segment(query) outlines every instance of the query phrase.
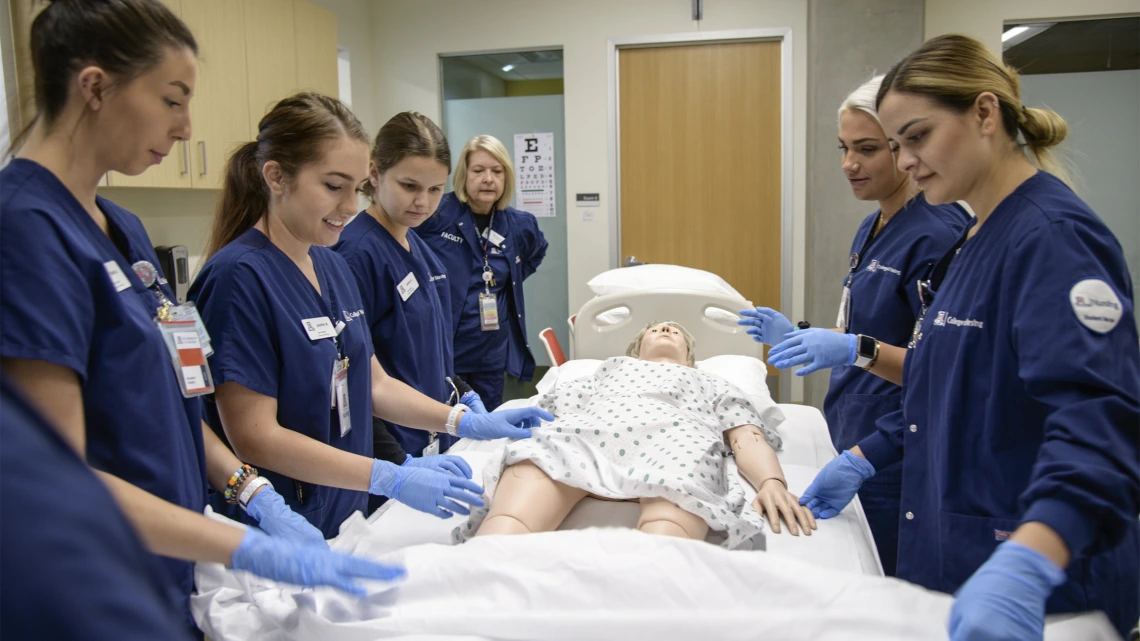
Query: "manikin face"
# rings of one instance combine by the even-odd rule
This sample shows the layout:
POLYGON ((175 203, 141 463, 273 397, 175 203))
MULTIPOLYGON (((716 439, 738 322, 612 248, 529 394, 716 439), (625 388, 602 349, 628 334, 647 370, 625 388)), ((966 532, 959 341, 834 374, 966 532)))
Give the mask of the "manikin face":
POLYGON ((465 190, 469 201, 472 205, 479 205, 476 209, 485 209, 493 206, 503 194, 505 178, 505 168, 489 153, 481 149, 470 152, 468 159, 465 190))
POLYGON ((878 110, 884 129, 895 148, 898 168, 909 173, 931 204, 945 204, 968 199, 969 195, 986 180, 995 157, 997 146, 1010 143, 1001 125, 999 105, 995 95, 987 92, 980 94, 972 107, 959 114, 940 106, 925 95, 889 91, 878 110))
POLYGON ((114 81, 100 69, 92 66, 81 70, 77 76, 81 93, 90 105, 92 96, 98 106, 94 117, 95 145, 103 166, 127 175, 138 175, 170 154, 176 142, 189 139, 191 132, 189 103, 193 94, 198 63, 191 50, 170 48, 160 64, 124 85, 97 92, 96 87, 113 85, 114 81))
POLYGON ((377 203, 390 220, 401 227, 416 228, 435 212, 441 199, 449 171, 447 166, 430 157, 408 156, 382 174, 378 174, 373 167, 371 178, 377 203))
POLYGON ((367 178, 369 162, 368 146, 364 142, 344 136, 327 143, 326 152, 320 160, 303 166, 292 180, 283 180, 280 171, 275 162, 266 163, 263 173, 270 188, 276 205, 275 210, 283 225, 294 238, 308 245, 331 246, 337 242, 344 225, 357 213, 357 187, 367 178))
POLYGON ((842 153, 842 167, 856 198, 866 201, 882 201, 896 192, 905 180, 905 173, 898 170, 886 136, 878 122, 869 114, 860 110, 848 110, 841 114, 839 128, 839 148, 842 153))
POLYGON ((638 357, 642 360, 658 360, 663 359, 680 364, 688 364, 688 345, 684 336, 678 327, 669 323, 661 323, 650 328, 646 331, 641 340, 638 357))

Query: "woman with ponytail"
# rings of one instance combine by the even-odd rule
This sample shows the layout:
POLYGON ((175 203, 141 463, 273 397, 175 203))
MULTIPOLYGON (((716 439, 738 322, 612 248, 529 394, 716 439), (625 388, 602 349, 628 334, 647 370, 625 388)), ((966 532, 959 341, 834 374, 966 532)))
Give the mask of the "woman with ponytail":
MULTIPOLYGON (((175 143, 191 136, 189 105, 195 84, 197 44, 187 27, 158 0, 89 0, 51 3, 35 19, 30 30, 37 116, 0 180, 0 362, 5 376, 102 480, 150 550, 161 557, 160 582, 165 584, 181 625, 200 637, 189 610, 196 561, 222 563, 276 580, 359 591, 352 577, 393 578, 402 571, 330 552, 320 532, 287 508, 275 490, 237 459, 202 421, 197 394, 208 387, 208 369, 176 366, 174 336, 200 341, 202 334, 174 329, 195 326, 191 309, 171 304, 175 294, 157 275, 153 246, 138 218, 95 192, 108 170, 135 176, 165 158, 175 143), (261 529, 244 531, 202 516, 208 484, 244 507, 261 529)), ((14 476, 5 478, 4 492, 50 498, 18 523, 5 523, 5 533, 19 527, 27 536, 4 538, 5 566, 11 559, 34 564, 35 571, 4 585, 4 638, 69 638, 71 624, 83 626, 78 638, 96 638, 108 628, 121 638, 141 638, 149 634, 134 613, 139 600, 131 593, 102 589, 124 556, 102 558, 78 552, 91 548, 74 537, 100 536, 100 530, 78 531, 58 527, 51 514, 84 511, 83 500, 98 499, 98 492, 45 484, 14 476), (50 558, 34 555, 43 542, 32 537, 47 537, 56 553, 50 558), (38 622, 37 627, 22 628, 20 621, 38 622)))
MULTIPOLYGON (((1140 615, 1140 361, 1131 282, 1120 244, 1096 214, 1072 191, 1051 150, 1066 137, 1066 123, 1053 111, 1021 105, 1018 75, 978 42, 961 35, 933 38, 894 67, 885 77, 877 97, 878 111, 896 152, 899 168, 910 173, 932 204, 966 200, 977 217, 959 241, 932 269, 922 289, 924 312, 906 363, 902 417, 880 421, 880 428, 850 450, 877 471, 901 460, 903 477, 897 577, 956 595, 949 623, 950 639, 1041 639, 1045 614, 1102 610, 1125 637, 1140 615)), ((862 478, 842 475, 829 463, 801 499, 824 517, 843 507, 859 487, 862 478)))
MULTIPOLYGON (((213 429, 281 489, 287 504, 330 538, 354 511, 365 511, 369 495, 387 496, 442 518, 470 512, 463 504, 482 506, 481 488, 471 481, 471 469, 461 458, 439 454, 395 463, 374 458, 372 416, 415 429, 479 438, 529 437, 529 428, 550 415, 534 407, 495 415, 467 413, 464 406, 448 407, 388 375, 375 357, 368 317, 351 268, 331 247, 357 212, 357 194, 369 175, 368 138, 357 118, 340 101, 314 93, 300 93, 280 101, 259 123, 257 139, 240 147, 230 159, 207 251, 207 262, 189 291, 211 335, 213 352, 209 362, 217 389, 205 402, 206 419, 213 429)), ((218 500, 216 506, 237 518, 248 518, 218 500)))

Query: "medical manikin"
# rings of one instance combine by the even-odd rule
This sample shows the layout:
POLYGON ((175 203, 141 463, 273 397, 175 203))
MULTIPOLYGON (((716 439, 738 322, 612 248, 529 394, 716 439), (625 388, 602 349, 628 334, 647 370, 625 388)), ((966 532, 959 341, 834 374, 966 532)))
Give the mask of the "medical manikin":
POLYGON ((684 328, 673 322, 652 323, 638 334, 623 357, 612 358, 600 364, 593 377, 560 383, 542 398, 539 406, 554 414, 557 420, 533 431, 533 438, 511 442, 488 463, 484 480, 490 507, 473 511, 471 519, 455 531, 457 541, 476 535, 533 533, 556 530, 574 506, 585 497, 641 502, 641 513, 637 527, 642 532, 703 540, 711 528, 725 533, 725 547, 742 547, 762 530, 761 513, 767 516, 774 532, 779 534, 782 517, 793 535, 816 528, 813 517, 788 490, 775 451, 780 448, 780 437, 762 422, 758 411, 741 391, 720 377, 694 368, 694 339, 684 328), (734 456, 741 475, 759 490, 750 508, 746 503, 742 488, 728 472, 727 457, 734 456))

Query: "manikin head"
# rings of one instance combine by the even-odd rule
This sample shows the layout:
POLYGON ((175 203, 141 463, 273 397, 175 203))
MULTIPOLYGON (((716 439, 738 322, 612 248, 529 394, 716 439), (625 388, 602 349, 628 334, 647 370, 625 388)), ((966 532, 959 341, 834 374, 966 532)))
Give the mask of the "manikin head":
POLYGON ((643 328, 632 341, 627 349, 626 355, 643 360, 673 363, 695 367, 695 338, 683 327, 677 323, 666 321, 655 321, 643 328))

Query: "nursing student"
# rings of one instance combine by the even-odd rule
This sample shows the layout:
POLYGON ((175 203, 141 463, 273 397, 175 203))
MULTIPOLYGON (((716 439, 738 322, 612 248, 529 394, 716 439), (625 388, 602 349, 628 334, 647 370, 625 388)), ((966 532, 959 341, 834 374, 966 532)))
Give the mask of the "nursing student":
MULTIPOLYGON (((446 269, 425 242, 411 231, 436 212, 450 169, 450 151, 444 134, 434 122, 417 112, 403 112, 390 119, 379 131, 372 146, 368 179, 362 189, 373 202, 345 227, 333 249, 344 257, 356 278, 377 359, 386 373, 439 402, 459 402, 478 413, 486 413, 478 394, 453 372, 453 363, 450 291, 446 269)), ((374 418, 374 457, 401 464, 411 457, 428 456, 444 452, 457 440, 456 436, 411 428, 374 418)), ((518 436, 519 429, 509 425, 503 437, 518 436)), ((384 499, 374 496, 368 502, 371 511, 384 499)), ((467 426, 460 422, 458 437, 466 436, 467 426)))
POLYGON ((838 513, 870 475, 902 461, 903 473, 897 577, 956 596, 948 625, 951 640, 1041 639, 1045 614, 1102 610, 1125 637, 1140 615, 1140 504, 1140 358, 1131 282, 1120 244, 1098 216, 1073 192, 1049 151, 1065 138, 1068 125, 1054 112, 1021 104, 1018 75, 975 39, 954 35, 933 38, 890 70, 879 89, 876 106, 901 168, 909 173, 933 204, 965 200, 976 214, 975 221, 932 270, 924 289, 924 307, 914 346, 906 358, 902 420, 889 420, 821 471, 801 500, 823 519, 838 513))
POLYGON ((459 457, 440 455, 408 459, 401 465, 373 458, 372 416, 417 429, 481 438, 523 437, 548 414, 536 408, 496 414, 475 414, 461 404, 452 407, 431 398, 388 375, 375 357, 365 305, 349 265, 332 249, 350 219, 357 214, 357 192, 369 173, 368 137, 357 118, 338 100, 313 93, 300 93, 280 101, 259 123, 257 139, 238 148, 230 159, 207 250, 207 261, 190 290, 213 340, 210 364, 217 390, 206 402, 207 422, 280 489, 286 503, 329 537, 338 534, 340 524, 355 511, 365 511, 369 494, 390 497, 441 518, 470 512, 465 505, 483 506, 482 488, 470 480, 471 468, 459 457))
POLYGON ((0 173, 0 364, 13 384, 106 484, 150 551, 162 555, 163 576, 180 613, 180 625, 200 637, 189 612, 194 560, 213 562, 308 586, 333 585, 358 592, 352 577, 395 578, 401 571, 330 552, 319 531, 286 507, 280 495, 230 452, 201 421, 199 393, 208 387, 209 370, 193 363, 176 367, 175 339, 183 339, 186 354, 201 359, 206 341, 189 308, 173 305, 174 294, 157 273, 153 246, 138 218, 95 192, 108 170, 134 176, 157 163, 192 132, 188 108, 196 78, 196 42, 187 27, 157 0, 104 1, 51 3, 32 21, 31 38, 37 117, 11 163, 0 173), (260 530, 244 531, 203 516, 208 484, 247 511, 260 530))
MULTIPOLYGON (((812 329, 797 331, 782 314, 766 307, 743 311, 740 322, 756 340, 772 346, 768 361, 779 369, 803 365, 797 376, 831 367, 829 390, 823 407, 835 448, 842 453, 876 430, 876 421, 902 407, 901 373, 903 359, 921 308, 916 284, 931 264, 943 255, 965 228, 969 217, 958 205, 931 205, 907 173, 898 169, 874 104, 883 76, 878 76, 860 85, 843 101, 838 112, 838 135, 843 171, 857 199, 877 202, 880 209, 863 220, 853 239, 848 272, 841 283, 836 330, 812 329)), ((886 575, 895 576, 902 473, 901 464, 882 470, 862 485, 858 492, 886 575)))
POLYGON ((435 253, 446 268, 451 296, 451 319, 454 338, 454 369, 479 395, 489 410, 501 405, 506 374, 521 380, 530 380, 536 365, 526 335, 526 312, 523 282, 538 269, 547 251, 547 243, 533 214, 507 206, 514 194, 516 174, 505 146, 493 136, 482 135, 472 138, 459 153, 453 178, 454 192, 443 196, 435 215, 414 229, 435 253))

